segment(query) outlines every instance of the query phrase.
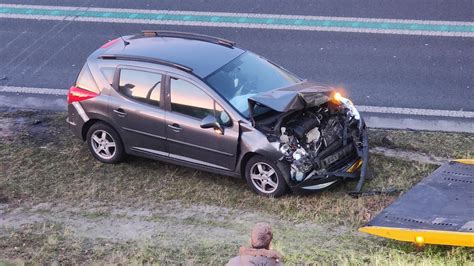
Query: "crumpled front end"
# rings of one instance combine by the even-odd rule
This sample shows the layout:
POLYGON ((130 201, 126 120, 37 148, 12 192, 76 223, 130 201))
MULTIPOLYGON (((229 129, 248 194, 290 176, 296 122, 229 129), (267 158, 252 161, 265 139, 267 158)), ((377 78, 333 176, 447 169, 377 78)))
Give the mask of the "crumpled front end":
MULTIPOLYGON (((279 147, 281 155, 280 161, 289 167, 289 185, 294 190, 303 190, 307 191, 324 189, 340 181, 348 179, 360 179, 356 190, 360 191, 364 182, 368 158, 367 130, 364 122, 359 113, 350 100, 343 97, 329 89, 320 87, 316 89, 309 87, 305 87, 304 94, 296 93, 294 98, 290 97, 286 92, 284 101, 291 104, 285 105, 280 101, 277 105, 286 106, 287 110, 274 110, 267 100, 265 108, 271 108, 275 112, 268 112, 264 115, 254 116, 253 120, 255 127, 266 134, 269 140, 279 147), (310 98, 312 102, 305 101, 310 98)), ((254 112, 258 112, 260 101, 256 101, 251 107, 254 112)), ((278 101, 273 93, 273 101, 278 101)), ((260 99, 265 96, 259 95, 260 99)))

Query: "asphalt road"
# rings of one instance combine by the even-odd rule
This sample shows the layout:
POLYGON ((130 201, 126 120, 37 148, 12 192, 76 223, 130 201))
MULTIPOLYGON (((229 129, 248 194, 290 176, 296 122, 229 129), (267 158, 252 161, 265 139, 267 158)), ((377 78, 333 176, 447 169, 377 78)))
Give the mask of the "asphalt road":
MULTIPOLYGON (((67 89, 72 84, 85 59, 90 53, 108 40, 118 36, 138 32, 143 29, 154 28, 195 32, 219 36, 236 41, 238 45, 263 55, 305 78, 346 88, 354 102, 361 105, 474 111, 474 38, 334 32, 183 26, 146 25, 140 24, 34 20, 2 18, 0 22, 0 78, 7 77, 0 81, 0 86, 19 86, 67 89)), ((224 1, 130 1, 51 1, 38 0, 4 1, 0 3, 47 5, 60 5, 90 7, 155 9, 199 11, 258 13, 375 18, 459 21, 474 21, 473 1, 407 1, 308 1, 260 1, 244 0, 231 3, 224 1)))
POLYGON ((165 1, 149 0, 66 0, 2 0, 0 3, 40 5, 77 6, 121 8, 177 10, 252 13, 283 14, 327 16, 360 17, 406 19, 461 21, 473 21, 474 2, 470 0, 351 0, 239 0, 169 0, 165 1))

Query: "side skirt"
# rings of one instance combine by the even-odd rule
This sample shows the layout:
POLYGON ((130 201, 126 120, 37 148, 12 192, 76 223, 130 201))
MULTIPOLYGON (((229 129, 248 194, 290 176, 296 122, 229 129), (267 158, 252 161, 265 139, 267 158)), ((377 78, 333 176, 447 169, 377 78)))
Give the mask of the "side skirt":
POLYGON ((128 154, 146 158, 160 161, 186 167, 193 168, 199 170, 223 175, 228 176, 237 177, 241 177, 240 173, 211 167, 188 162, 166 156, 156 154, 150 152, 140 151, 133 149, 128 149, 127 152, 128 154))

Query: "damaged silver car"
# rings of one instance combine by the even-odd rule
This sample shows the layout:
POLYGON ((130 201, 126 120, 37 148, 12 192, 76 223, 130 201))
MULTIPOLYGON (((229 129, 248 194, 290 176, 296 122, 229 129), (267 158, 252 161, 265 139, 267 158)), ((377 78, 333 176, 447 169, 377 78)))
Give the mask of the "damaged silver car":
POLYGON ((89 56, 74 85, 70 88, 68 96, 68 123, 73 132, 86 142, 93 156, 104 163, 119 163, 128 154, 155 159, 226 175, 244 177, 251 189, 260 195, 278 197, 289 191, 311 191, 320 190, 345 180, 358 180, 356 190, 360 190, 364 182, 368 152, 367 135, 364 121, 350 100, 343 97, 331 87, 316 84, 300 78, 283 68, 260 56, 236 46, 233 42, 224 39, 198 34, 164 31, 146 31, 141 34, 121 37, 106 43, 89 56))

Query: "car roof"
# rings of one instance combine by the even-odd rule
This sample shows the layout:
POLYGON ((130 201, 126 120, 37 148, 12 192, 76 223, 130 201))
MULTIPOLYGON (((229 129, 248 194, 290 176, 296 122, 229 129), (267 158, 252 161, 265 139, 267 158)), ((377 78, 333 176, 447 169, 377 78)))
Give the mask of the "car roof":
POLYGON ((187 67, 192 69, 192 73, 201 78, 204 78, 246 51, 233 45, 225 45, 204 40, 183 37, 155 36, 126 36, 122 38, 127 45, 114 45, 103 54, 124 55, 122 56, 131 57, 155 59, 165 61, 187 67))

